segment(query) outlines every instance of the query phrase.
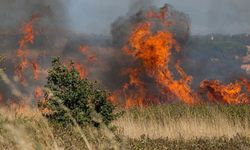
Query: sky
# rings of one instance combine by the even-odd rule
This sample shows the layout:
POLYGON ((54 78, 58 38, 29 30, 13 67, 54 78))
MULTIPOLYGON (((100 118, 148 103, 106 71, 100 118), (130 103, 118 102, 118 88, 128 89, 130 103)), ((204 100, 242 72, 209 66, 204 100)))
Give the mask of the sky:
MULTIPOLYGON (((250 0, 154 0, 154 5, 161 6, 165 3, 171 4, 174 8, 187 14, 190 16, 192 24, 191 28, 192 30, 192 34, 204 34, 215 33, 232 34, 243 33, 247 32, 250 33, 250 8, 250 0)), ((125 15, 128 11, 132 0, 72 0, 68 7, 68 12, 70 17, 70 21, 69 25, 74 28, 77 32, 81 32, 99 34, 108 34, 110 29, 110 25, 117 17, 125 15)))
POLYGON ((120 16, 126 15, 131 8, 136 8, 138 7, 135 2, 141 6, 151 4, 161 7, 166 3, 171 4, 174 8, 187 14, 188 14, 191 19, 191 30, 192 34, 199 34, 220 33, 227 34, 250 33, 250 0, 0 0, 0 28, 7 27, 7 28, 20 26, 20 23, 27 19, 34 12, 42 12, 46 19, 43 20, 44 24, 50 25, 56 27, 66 27, 76 32, 92 34, 109 34, 110 30, 110 25, 120 16))

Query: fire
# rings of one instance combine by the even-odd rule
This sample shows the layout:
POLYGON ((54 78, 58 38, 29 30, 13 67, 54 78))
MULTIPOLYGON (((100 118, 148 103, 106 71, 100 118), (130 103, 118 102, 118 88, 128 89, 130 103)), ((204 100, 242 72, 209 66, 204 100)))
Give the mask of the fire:
POLYGON ((136 68, 130 68, 123 72, 123 74, 129 75, 129 82, 124 84, 121 89, 118 90, 113 93, 108 99, 114 104, 119 104, 118 99, 126 100, 123 105, 124 108, 139 107, 147 106, 144 100, 146 99, 146 93, 145 89, 144 84, 139 78, 139 70, 136 68))
POLYGON ((21 50, 25 49, 27 43, 28 44, 33 44, 35 37, 35 31, 33 27, 34 20, 35 22, 37 18, 38 20, 37 16, 32 16, 30 21, 25 24, 22 31, 23 31, 23 35, 24 34, 22 39, 19 42, 19 50, 21 50))
POLYGON ((97 56, 94 54, 90 55, 89 54, 88 59, 89 63, 93 63, 93 62, 97 61, 97 56))
MULTIPOLYGON (((199 102, 198 95, 191 90, 190 84, 192 77, 188 76, 180 66, 178 62, 175 67, 180 77, 179 79, 175 79, 173 74, 169 67, 171 58, 173 51, 179 52, 181 48, 180 47, 172 34, 164 29, 158 31, 154 31, 154 21, 146 21, 142 22, 135 26, 134 30, 131 34, 128 43, 124 48, 125 53, 133 58, 134 63, 139 63, 140 65, 136 68, 132 68, 128 69, 127 73, 129 77, 129 82, 124 85, 122 90, 118 90, 120 93, 120 97, 124 97, 125 101, 125 108, 128 108, 132 106, 144 106, 150 103, 154 103, 158 104, 163 101, 159 99, 154 94, 149 92, 149 87, 143 81, 140 76, 144 76, 145 75, 152 80, 160 90, 162 94, 159 96, 168 99, 178 99, 188 104, 194 104, 199 102)), ((154 18, 160 20, 163 26, 169 26, 170 22, 167 23, 166 19, 167 13, 166 11, 167 7, 162 9, 159 13, 151 11, 146 13, 146 17, 150 19, 154 18)), ((116 91, 114 95, 119 95, 116 91)))
POLYGON ((26 104, 22 102, 19 103, 15 102, 12 100, 12 101, 9 105, 9 106, 8 110, 12 111, 16 113, 20 113, 23 114, 29 110, 29 106, 26 104))
POLYGON ((90 48, 89 47, 85 45, 81 45, 79 48, 79 50, 87 59, 89 64, 90 63, 91 64, 92 63, 96 61, 97 61, 97 59, 96 55, 90 52, 90 48))
POLYGON ((83 64, 78 63, 73 64, 75 65, 75 69, 80 73, 80 77, 81 79, 87 77, 88 73, 86 68, 82 65, 83 64))
MULTIPOLYGON (((78 62, 74 62, 73 67, 74 65, 75 70, 79 73, 80 77, 78 78, 81 79, 86 78, 88 75, 88 70, 87 69, 82 63, 78 62)), ((72 63, 67 63, 67 66, 66 64, 68 71, 71 71, 72 67, 72 65, 71 67, 72 63)))
POLYGON ((39 78, 39 72, 40 68, 39 64, 35 61, 31 61, 31 62, 32 67, 33 75, 34 80, 38 80, 39 78))
POLYGON ((241 83, 244 87, 245 85, 246 91, 247 92, 250 94, 250 83, 248 79, 244 78, 241 79, 241 83))
POLYGON ((29 54, 29 50, 26 48, 28 44, 32 44, 34 43, 35 35, 35 31, 33 26, 34 22, 38 19, 38 16, 34 16, 36 15, 32 16, 30 21, 25 24, 22 30, 23 34, 23 36, 20 40, 19 43, 19 47, 17 51, 17 57, 18 57, 20 61, 18 65, 16 67, 15 71, 17 75, 21 82, 25 82, 24 73, 25 70, 28 69, 29 65, 31 64, 32 68, 33 68, 33 72, 34 78, 36 81, 38 78, 38 64, 37 64, 33 62, 30 63, 29 61, 28 58, 29 54))
MULTIPOLYGON (((114 104, 120 104, 121 101, 124 108, 137 107, 144 107, 150 104, 158 104, 171 101, 178 100, 191 105, 204 102, 205 101, 201 96, 205 93, 209 102, 231 104, 241 104, 250 103, 250 84, 248 80, 244 79, 227 84, 224 84, 217 80, 205 80, 200 83, 200 88, 203 92, 202 94, 195 92, 191 89, 191 84, 193 77, 188 75, 181 66, 180 61, 173 60, 173 55, 181 51, 181 48, 174 36, 169 30, 174 24, 170 21, 168 11, 168 6, 164 6, 160 11, 150 10, 147 12, 142 12, 145 16, 141 18, 141 22, 134 25, 133 30, 130 34, 126 44, 122 49, 124 55, 132 61, 128 63, 129 67, 123 68, 122 75, 125 76, 127 81, 121 83, 121 87, 114 92, 108 99, 114 104)), ((32 69, 33 76, 34 80, 39 80, 40 66, 36 59, 31 60, 28 45, 34 43, 37 34, 35 30, 34 25, 38 18, 38 16, 34 16, 22 27, 22 36, 18 43, 19 47, 17 51, 17 57, 19 61, 16 67, 15 72, 21 82, 25 82, 24 74, 27 69, 32 69)), ((91 50, 98 47, 90 47, 85 45, 81 45, 78 50, 85 58, 82 62, 79 61, 74 64, 75 69, 79 72, 81 79, 86 78, 94 69, 86 68, 97 61, 97 55, 91 50)), ((38 101, 40 99, 43 103, 45 100, 43 93, 42 88, 38 87, 34 90, 34 99, 38 101)), ((13 109, 17 109, 16 104, 12 104, 13 109)), ((46 109, 41 111, 49 113, 50 111, 46 109)), ((0 92, 0 101, 2 100, 2 96, 0 92)), ((111 48, 112 51, 117 49, 111 48)), ((68 69, 71 69, 69 64, 68 69)), ((104 66, 102 69, 106 69, 104 66)))
POLYGON ((41 87, 37 87, 34 91, 34 97, 36 101, 37 101, 41 100, 39 98, 43 97, 43 91, 41 87))
POLYGON ((151 18, 155 19, 155 18, 160 20, 162 24, 162 25, 169 26, 173 23, 172 22, 167 20, 166 19, 168 11, 168 6, 166 5, 158 12, 156 12, 152 10, 148 11, 145 16, 147 17, 145 18, 151 18))
POLYGON ((84 53, 88 52, 89 48, 87 46, 83 45, 81 45, 79 49, 79 50, 82 54, 86 54, 84 53))
POLYGON ((194 104, 198 100, 196 96, 191 89, 189 83, 191 81, 191 77, 187 76, 183 70, 179 65, 176 68, 181 76, 181 80, 175 80, 172 73, 169 68, 169 64, 171 56, 171 50, 174 49, 177 51, 181 50, 178 44, 175 40, 172 34, 166 31, 159 31, 155 33, 151 32, 152 24, 147 22, 138 26, 134 32, 131 36, 129 41, 130 45, 130 51, 127 50, 128 54, 135 58, 135 60, 142 61, 143 67, 146 74, 154 79, 154 80, 162 90, 163 94, 169 90, 172 93, 179 99, 189 104, 194 104))
POLYGON ((23 73, 24 75, 24 71, 28 68, 28 61, 27 59, 28 51, 23 50, 19 49, 18 48, 17 55, 17 56, 20 60, 20 62, 16 67, 15 71, 17 75, 21 82, 24 82, 25 81, 24 77, 23 73))
POLYGON ((0 94, 0 102, 4 101, 3 100, 3 96, 1 92, 0 94))
POLYGON ((233 83, 230 83, 226 85, 217 80, 214 80, 210 81, 206 80, 202 82, 200 86, 201 89, 207 91, 207 96, 210 101, 218 103, 222 102, 228 104, 240 104, 249 103, 249 91, 244 91, 244 87, 248 88, 245 82, 241 82, 237 81, 233 83))
POLYGON ((133 93, 125 94, 125 98, 126 100, 125 104, 125 108, 129 108, 131 107, 138 106, 140 107, 145 106, 145 102, 144 101, 146 97, 146 93, 144 84, 139 78, 139 72, 141 72, 137 69, 136 68, 132 69, 128 69, 127 71, 127 74, 129 74, 129 83, 124 84, 123 89, 124 92, 128 91, 129 88, 135 88, 136 92, 137 93, 133 93))

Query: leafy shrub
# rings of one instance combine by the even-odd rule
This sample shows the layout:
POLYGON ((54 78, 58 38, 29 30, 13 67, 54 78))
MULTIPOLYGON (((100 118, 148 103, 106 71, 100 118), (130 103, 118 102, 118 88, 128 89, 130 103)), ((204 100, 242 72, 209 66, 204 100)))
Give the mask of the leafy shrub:
POLYGON ((119 116, 113 112, 115 108, 107 99, 109 95, 105 90, 103 90, 95 83, 90 82, 87 78, 81 79, 79 72, 75 69, 73 61, 69 67, 67 67, 60 62, 59 58, 55 58, 52 62, 52 68, 48 71, 47 84, 45 85, 44 96, 45 100, 38 103, 38 105, 41 110, 43 110, 43 115, 47 117, 50 121, 62 123, 64 125, 72 125, 75 121, 78 125, 83 126, 88 124, 92 124, 96 126, 103 122, 107 125, 119 116))

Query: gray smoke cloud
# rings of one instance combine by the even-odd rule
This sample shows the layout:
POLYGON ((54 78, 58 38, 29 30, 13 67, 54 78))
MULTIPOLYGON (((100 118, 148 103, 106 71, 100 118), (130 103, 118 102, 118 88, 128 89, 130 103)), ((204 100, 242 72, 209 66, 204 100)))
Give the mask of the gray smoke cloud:
POLYGON ((248 32, 249 34, 250 30, 250 8, 249 10, 250 5, 250 1, 248 0, 217 0, 213 0, 210 5, 208 13, 208 20, 207 25, 210 25, 210 28, 216 33, 230 33, 232 34, 241 32, 243 33, 248 32))
POLYGON ((65 7, 68 1, 64 0, 1 0, 0 3, 0 28, 15 28, 20 27, 20 24, 26 21, 33 15, 39 15, 41 19, 41 24, 44 25, 48 26, 61 27, 65 25, 66 21, 66 11, 65 7))
MULTIPOLYGON (((59 32, 64 31, 67 26, 67 9, 66 7, 68 2, 65 0, 0 0, 0 51, 2 56, 6 57, 6 61, 3 62, 6 67, 6 72, 8 76, 13 77, 15 67, 18 62, 16 60, 15 53, 19 46, 17 41, 21 38, 22 34, 21 30, 23 25, 31 19, 34 15, 40 17, 35 22, 34 28, 35 28, 36 35, 34 43, 26 46, 30 49, 35 53, 39 54, 41 49, 44 50, 48 50, 55 45, 56 41, 60 36, 59 32)), ((11 91, 1 80, 0 86, 0 90, 3 95, 5 100, 12 99, 16 99, 16 97, 9 92, 11 91)), ((30 91, 34 88, 35 84, 33 84, 34 80, 30 78, 31 71, 28 71, 25 75, 27 76, 29 81, 32 81, 30 87, 22 87, 18 84, 15 86, 20 87, 21 92, 32 94, 30 91)), ((35 57, 30 59, 38 59, 37 61, 42 61, 35 57)), ((48 61, 44 61, 43 64, 44 64, 48 61)))
POLYGON ((205 34, 214 33, 229 34, 250 33, 250 19, 249 21, 250 13, 250 0, 184 0, 186 1, 178 0, 167 0, 167 4, 168 3, 172 5, 178 10, 180 10, 186 13, 190 16, 192 24, 192 34, 205 34))
POLYGON ((138 12, 138 11, 145 10, 149 8, 153 5, 155 4, 155 0, 154 2, 151 0, 130 0, 129 11, 128 13, 130 14, 134 14, 138 12))

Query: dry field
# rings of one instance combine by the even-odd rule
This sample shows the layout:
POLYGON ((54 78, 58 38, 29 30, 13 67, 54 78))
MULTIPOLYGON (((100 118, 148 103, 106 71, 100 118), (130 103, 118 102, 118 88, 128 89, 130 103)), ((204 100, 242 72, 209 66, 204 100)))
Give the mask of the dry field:
POLYGON ((175 105, 170 105, 147 108, 135 109, 126 112, 124 116, 114 123, 120 128, 120 134, 130 138, 139 138, 143 135, 152 139, 164 138, 177 139, 181 138, 186 139, 200 138, 205 137, 209 138, 218 137, 223 137, 223 136, 231 138, 239 134, 246 137, 250 137, 249 118, 249 106, 213 106, 209 105, 199 106, 187 106, 179 104, 173 104, 175 105))
POLYGON ((137 108, 126 110, 122 118, 114 122, 115 127, 111 130, 104 127, 97 129, 90 127, 84 129, 80 129, 76 126, 71 128, 65 128, 59 125, 48 123, 46 119, 41 115, 39 111, 32 109, 22 109, 18 111, 2 108, 0 118, 0 149, 21 149, 25 150, 36 149, 110 149, 250 149, 250 130, 249 125, 250 119, 249 114, 250 110, 250 106, 246 105, 238 106, 209 105, 193 106, 189 106, 181 104, 170 104, 161 106, 154 106, 146 108, 137 108), (90 146, 86 147, 86 142, 90 146))

